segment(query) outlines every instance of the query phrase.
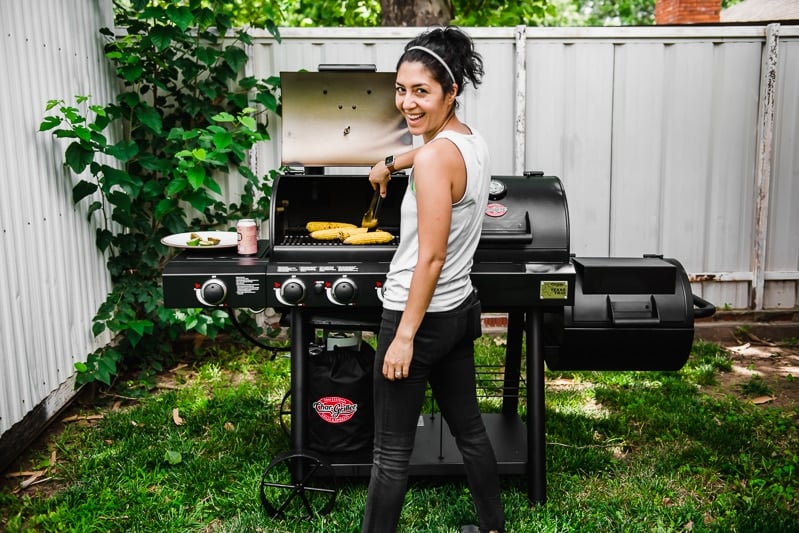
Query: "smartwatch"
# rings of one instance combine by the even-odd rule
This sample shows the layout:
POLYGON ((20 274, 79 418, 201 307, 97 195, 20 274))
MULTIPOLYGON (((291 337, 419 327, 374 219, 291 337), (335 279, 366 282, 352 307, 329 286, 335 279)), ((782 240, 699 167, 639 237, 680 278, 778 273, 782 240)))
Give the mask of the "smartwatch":
POLYGON ((390 173, 392 173, 392 174, 396 172, 395 163, 395 158, 393 155, 389 155, 391 156, 386 157, 384 162, 386 166, 390 173))

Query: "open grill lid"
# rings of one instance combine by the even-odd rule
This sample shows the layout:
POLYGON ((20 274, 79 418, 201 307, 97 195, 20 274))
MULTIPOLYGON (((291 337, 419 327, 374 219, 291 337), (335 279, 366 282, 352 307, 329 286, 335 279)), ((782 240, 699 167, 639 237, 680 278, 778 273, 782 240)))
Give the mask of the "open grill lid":
POLYGON ((412 140, 404 118, 394 106, 395 72, 375 72, 375 65, 319 65, 319 72, 281 72, 282 114, 282 163, 287 166, 330 167, 370 166, 389 155, 405 152, 411 148, 412 140))

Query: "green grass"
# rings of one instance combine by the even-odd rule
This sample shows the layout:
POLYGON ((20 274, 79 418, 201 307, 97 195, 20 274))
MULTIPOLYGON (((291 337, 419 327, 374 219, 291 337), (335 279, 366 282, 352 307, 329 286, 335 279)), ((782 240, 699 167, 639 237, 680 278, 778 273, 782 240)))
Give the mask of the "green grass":
MULTIPOLYGON (((723 349, 713 344, 697 343, 686 367, 679 372, 547 373, 547 504, 530 506, 524 478, 502 477, 509 533, 544 532, 780 532, 799 531, 799 412, 759 406, 733 396, 709 397, 700 391, 731 364, 723 349)), ((58 462, 47 474, 54 479, 15 494, 9 489, 0 492, 0 530, 48 532, 301 532, 358 533, 366 492, 366 479, 341 479, 333 512, 310 520, 271 520, 264 515, 258 500, 259 480, 270 460, 290 447, 279 421, 279 406, 288 385, 290 363, 282 356, 273 361, 257 350, 233 348, 193 362, 174 377, 177 387, 111 408, 117 397, 104 397, 83 414, 103 413, 104 418, 87 427, 71 423, 44 448, 29 452, 30 465, 47 465, 54 449, 58 462), (172 415, 175 408, 184 424, 176 425, 172 415)), ((401 524, 402 531, 451 533, 475 519, 469 494, 461 478, 412 480, 401 524)), ((478 361, 491 366, 502 365, 504 346, 496 338, 482 338, 478 361)), ((489 397, 482 403, 484 410, 498 409, 500 403, 489 397)), ((493 380, 484 392, 491 397, 497 391, 493 380)), ((130 396, 133 392, 117 389, 116 394, 130 396)))

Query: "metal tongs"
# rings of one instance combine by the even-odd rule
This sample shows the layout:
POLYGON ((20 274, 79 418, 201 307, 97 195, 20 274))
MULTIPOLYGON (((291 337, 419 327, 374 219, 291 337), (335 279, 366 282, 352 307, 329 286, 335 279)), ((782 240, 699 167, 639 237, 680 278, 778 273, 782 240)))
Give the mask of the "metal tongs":
POLYGON ((378 213, 382 200, 379 188, 377 188, 370 202, 369 206, 362 219, 361 226, 370 230, 377 227, 378 223, 378 213))

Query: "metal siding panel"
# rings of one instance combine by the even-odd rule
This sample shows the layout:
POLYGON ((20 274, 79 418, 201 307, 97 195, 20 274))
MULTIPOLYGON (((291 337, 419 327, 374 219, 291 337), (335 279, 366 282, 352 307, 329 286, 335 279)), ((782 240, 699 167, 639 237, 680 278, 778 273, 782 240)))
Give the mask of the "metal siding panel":
POLYGON ((664 121, 664 82, 665 70, 664 47, 662 43, 636 42, 618 46, 616 51, 615 72, 615 88, 612 133, 612 197, 610 215, 610 244, 608 253, 612 256, 639 256, 644 253, 658 253, 661 248, 659 230, 661 222, 660 179, 663 154, 662 148, 664 121))
MULTIPOLYGON (((766 271, 798 271, 799 265, 799 203, 799 138, 799 40, 794 39, 781 42, 778 61, 778 85, 776 98, 773 173, 767 244, 766 271)), ((767 284, 765 307, 793 307, 797 305, 798 283, 793 281, 773 281, 767 284)))
POLYGON ((705 255, 700 268, 706 272, 729 271, 751 271, 754 211, 754 179, 756 132, 752 126, 757 121, 760 65, 762 44, 750 43, 730 43, 715 46, 712 88, 712 125, 711 166, 709 170, 707 211, 704 223, 706 242, 705 255))
POLYGON ((0 112, 5 118, 2 127, 2 185, 6 194, 0 196, 0 220, 3 249, 10 250, 0 262, 0 277, 6 298, 0 308, 0 334, 3 338, 3 361, 0 376, 0 434, 4 433, 74 373, 73 363, 94 349, 97 343, 91 336, 91 320, 109 288, 104 261, 94 246, 94 228, 85 221, 85 209, 71 206, 71 178, 62 166, 65 143, 38 131, 47 99, 64 98, 69 102, 75 94, 94 94, 98 103, 112 101, 109 73, 102 55, 99 26, 111 24, 111 2, 90 1, 42 1, 6 0, 1 24, 2 64, 15 82, 0 85, 0 112))
POLYGON ((707 197, 708 170, 711 165, 709 154, 712 141, 711 113, 712 103, 712 74, 713 44, 705 42, 676 44, 667 48, 665 62, 664 141, 661 177, 661 247, 659 251, 668 256, 679 258, 688 271, 696 271, 702 268, 706 239, 704 222, 707 197))
POLYGON ((613 59, 615 45, 605 42, 587 42, 568 46, 564 49, 566 70, 564 79, 563 110, 564 131, 561 146, 564 184, 568 193, 569 210, 580 214, 571 220, 571 250, 578 255, 604 255, 608 253, 609 232, 611 157, 611 142, 614 76, 613 59))

